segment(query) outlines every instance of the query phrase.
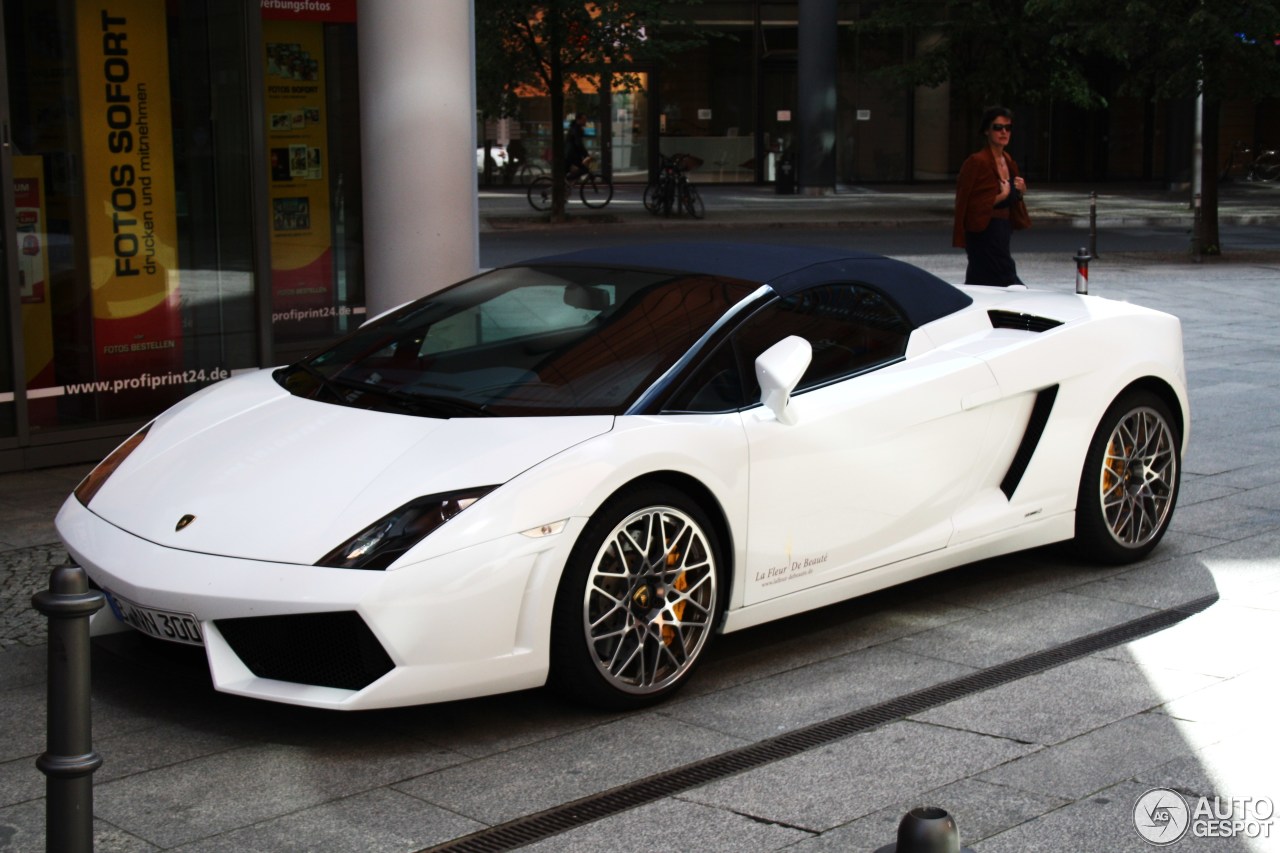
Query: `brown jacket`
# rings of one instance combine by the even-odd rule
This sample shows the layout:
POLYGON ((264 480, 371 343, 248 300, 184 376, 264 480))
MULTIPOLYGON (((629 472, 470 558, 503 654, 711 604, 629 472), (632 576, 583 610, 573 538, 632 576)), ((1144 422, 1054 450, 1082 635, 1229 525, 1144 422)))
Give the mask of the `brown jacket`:
MULTIPOLYGON (((993 152, 990 147, 985 147, 966 159, 960 171, 957 184, 953 236, 953 247, 965 248, 965 232, 983 232, 993 216, 1004 218, 1009 216, 1008 210, 994 210, 995 199, 999 192, 999 177, 993 152)), ((1007 164, 1011 183, 1019 174, 1016 163, 1006 150, 1003 155, 1007 164)))

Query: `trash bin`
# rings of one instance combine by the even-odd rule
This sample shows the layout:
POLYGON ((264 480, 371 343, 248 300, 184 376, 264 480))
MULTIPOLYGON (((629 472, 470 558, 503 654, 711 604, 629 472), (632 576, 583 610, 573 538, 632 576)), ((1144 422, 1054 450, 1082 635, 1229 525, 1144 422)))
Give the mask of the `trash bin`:
POLYGON ((796 194, 796 180, 794 156, 789 152, 784 152, 779 156, 776 169, 775 188, 777 194, 796 194))

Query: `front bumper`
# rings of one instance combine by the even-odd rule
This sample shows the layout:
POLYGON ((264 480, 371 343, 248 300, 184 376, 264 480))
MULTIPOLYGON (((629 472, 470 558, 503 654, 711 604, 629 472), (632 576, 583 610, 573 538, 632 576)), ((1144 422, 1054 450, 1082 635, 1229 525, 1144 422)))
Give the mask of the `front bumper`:
MULTIPOLYGON (((141 539, 101 519, 71 497, 57 515, 56 526, 69 551, 98 586, 147 607, 193 614, 200 623, 214 687, 223 692, 306 706, 351 710, 438 702, 536 687, 546 681, 552 604, 562 567, 585 520, 573 519, 560 534, 534 539, 516 533, 391 571, 348 570, 230 558, 173 549, 141 539), (360 661, 362 674, 340 678, 319 675, 344 664, 336 658, 360 661), (284 666, 280 661, 298 653, 316 659, 284 666)), ((105 607, 90 622, 94 634, 128 629, 105 607)))

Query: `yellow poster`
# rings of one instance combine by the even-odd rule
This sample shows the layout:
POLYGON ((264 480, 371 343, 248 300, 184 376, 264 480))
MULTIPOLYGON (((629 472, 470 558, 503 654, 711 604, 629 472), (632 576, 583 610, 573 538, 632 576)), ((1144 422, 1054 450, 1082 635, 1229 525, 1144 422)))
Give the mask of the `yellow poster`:
POLYGON ((77 7, 77 44, 84 158, 84 191, 94 324, 94 351, 99 379, 181 367, 181 325, 178 296, 177 237, 165 0, 79 0, 77 7))
POLYGON ((265 104, 270 172, 270 205, 273 311, 277 317, 292 309, 318 308, 333 305, 332 238, 326 158, 327 120, 325 113, 325 81, 323 24, 315 20, 263 20, 263 33, 266 58, 265 104))
POLYGON ((18 287, 20 295, 24 345, 25 379, 27 387, 40 387, 52 384, 53 341, 49 286, 48 238, 42 156, 14 156, 13 161, 15 210, 17 226, 18 287))

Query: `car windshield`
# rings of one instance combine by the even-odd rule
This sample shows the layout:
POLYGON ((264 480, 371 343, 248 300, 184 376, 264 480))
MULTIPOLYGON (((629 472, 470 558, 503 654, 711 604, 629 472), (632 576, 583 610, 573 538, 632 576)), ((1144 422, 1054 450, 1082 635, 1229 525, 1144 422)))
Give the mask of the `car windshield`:
POLYGON ((565 266, 501 268, 421 299, 359 329, 325 351, 276 372, 277 381, 294 395, 336 404, 431 417, 522 416, 620 414, 682 356, 730 307, 748 296, 759 286, 735 279, 633 270, 565 266))

